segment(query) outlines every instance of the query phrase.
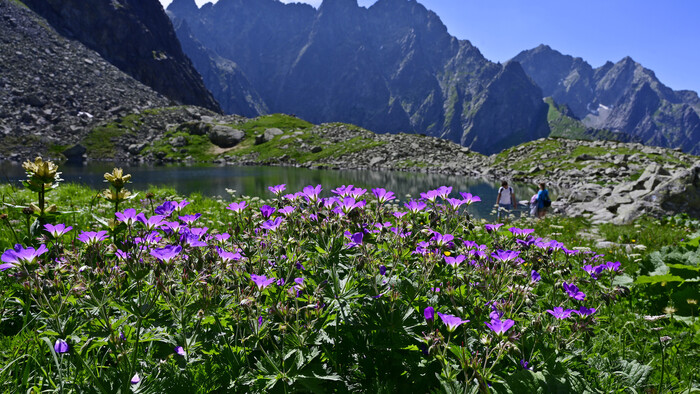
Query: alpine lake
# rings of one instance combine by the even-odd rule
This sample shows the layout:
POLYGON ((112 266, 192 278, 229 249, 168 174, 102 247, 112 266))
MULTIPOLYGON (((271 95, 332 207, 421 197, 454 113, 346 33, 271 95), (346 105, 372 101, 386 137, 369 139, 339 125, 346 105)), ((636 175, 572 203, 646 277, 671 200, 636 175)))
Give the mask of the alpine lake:
MULTIPOLYGON (((344 185, 366 188, 370 194, 372 188, 384 188, 393 192, 401 202, 420 198, 420 194, 444 185, 454 188, 450 197, 459 198, 459 192, 467 192, 480 197, 482 201, 472 204, 466 210, 473 217, 491 221, 496 220, 495 204, 500 182, 486 179, 451 175, 419 172, 402 172, 363 170, 337 170, 266 166, 160 165, 138 165, 119 163, 90 162, 84 165, 60 164, 59 171, 64 182, 83 184, 98 189, 106 187, 103 175, 116 167, 133 176, 127 188, 134 191, 145 191, 151 186, 171 187, 184 196, 196 193, 209 197, 218 197, 227 201, 234 197, 244 196, 266 198, 273 196, 267 187, 286 183, 285 193, 292 193, 302 190, 305 186, 321 184, 323 188, 322 196, 332 196, 331 190, 344 185)), ((21 181, 27 177, 20 163, 2 162, 0 166, 0 182, 21 185, 21 181)), ((511 183, 518 201, 528 200, 538 190, 535 184, 511 183)), ((527 216, 530 210, 520 203, 513 213, 516 217, 527 216)), ((551 196, 556 198, 556 191, 550 191, 551 196)))

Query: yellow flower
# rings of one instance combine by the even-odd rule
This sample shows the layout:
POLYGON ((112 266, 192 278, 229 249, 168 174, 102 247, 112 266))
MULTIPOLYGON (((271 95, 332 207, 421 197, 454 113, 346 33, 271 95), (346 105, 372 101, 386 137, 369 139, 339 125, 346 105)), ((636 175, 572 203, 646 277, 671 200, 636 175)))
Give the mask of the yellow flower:
POLYGON ((54 163, 50 161, 44 162, 41 157, 36 157, 34 161, 35 162, 27 161, 23 163, 23 167, 30 177, 35 176, 39 178, 45 183, 49 183, 53 182, 57 174, 58 166, 54 163))
POLYGON ((634 243, 637 241, 634 239, 632 239, 631 242, 634 243))
POLYGON ((110 201, 118 201, 116 200, 122 201, 128 198, 131 194, 132 193, 125 189, 121 190, 117 193, 113 190, 109 189, 107 189, 102 192, 104 198, 110 201))
POLYGON ((445 256, 449 256, 452 254, 448 251, 445 251, 444 254, 445 256))
POLYGON ((105 180, 110 183, 116 188, 122 188, 125 184, 129 182, 131 175, 129 174, 124 175, 122 168, 114 168, 112 173, 105 173, 104 176, 105 180))

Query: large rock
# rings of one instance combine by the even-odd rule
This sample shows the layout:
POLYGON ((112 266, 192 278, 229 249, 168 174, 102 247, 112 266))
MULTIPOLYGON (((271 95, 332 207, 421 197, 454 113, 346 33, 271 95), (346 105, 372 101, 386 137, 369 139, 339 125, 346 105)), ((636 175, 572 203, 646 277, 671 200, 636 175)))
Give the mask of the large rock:
POLYGON ((208 134, 210 141, 214 144, 222 148, 227 148, 232 147, 236 145, 245 138, 245 134, 243 131, 229 127, 220 125, 217 125, 212 127, 208 134))
POLYGON ((255 141, 255 145, 259 145, 270 141, 277 135, 281 135, 285 132, 277 128, 269 128, 264 131, 265 132, 257 136, 256 137, 255 141))

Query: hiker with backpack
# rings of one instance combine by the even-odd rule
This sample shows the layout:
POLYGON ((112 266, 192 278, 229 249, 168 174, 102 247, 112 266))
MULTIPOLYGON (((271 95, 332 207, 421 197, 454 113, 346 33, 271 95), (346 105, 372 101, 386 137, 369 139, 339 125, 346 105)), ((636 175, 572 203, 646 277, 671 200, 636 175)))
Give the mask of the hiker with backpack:
POLYGON ((542 218, 546 215, 547 210, 551 205, 551 200, 549 196, 549 193, 546 187, 545 183, 539 183, 539 190, 537 194, 537 217, 542 218))
POLYGON ((501 186, 498 191, 497 202, 497 220, 501 221, 501 216, 502 212, 505 212, 504 217, 510 212, 511 208, 517 209, 517 200, 514 194, 513 188, 508 186, 508 182, 504 180, 501 184, 501 186))

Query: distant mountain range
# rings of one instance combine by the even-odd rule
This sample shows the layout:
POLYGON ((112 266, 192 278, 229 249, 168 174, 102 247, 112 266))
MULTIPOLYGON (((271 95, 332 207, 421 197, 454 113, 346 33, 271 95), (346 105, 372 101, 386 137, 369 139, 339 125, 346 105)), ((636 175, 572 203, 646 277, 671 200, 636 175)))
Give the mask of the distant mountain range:
MULTIPOLYGON (((318 10, 306 4, 285 4, 277 0, 222 0, 199 8, 193 0, 174 0, 165 14, 157 0, 23 0, 24 4, 48 22, 54 31, 95 51, 102 58, 163 96, 144 93, 144 87, 130 82, 118 87, 111 78, 105 91, 117 91, 120 97, 140 97, 133 104, 99 106, 98 91, 57 89, 42 83, 34 96, 28 94, 33 79, 49 81, 60 69, 60 62, 45 62, 43 58, 32 57, 40 63, 21 75, 24 88, 0 90, 0 101, 7 104, 0 112, 0 129, 14 135, 42 129, 36 119, 45 118, 57 135, 73 135, 90 124, 39 113, 44 104, 26 97, 65 97, 51 114, 64 105, 71 116, 84 112, 96 113, 95 121, 132 107, 147 108, 166 102, 188 104, 250 117, 275 112, 293 114, 314 123, 337 122, 352 123, 380 133, 419 133, 451 140, 480 153, 491 154, 521 143, 548 136, 588 139, 613 139, 681 149, 700 155, 700 98, 693 91, 674 91, 660 82, 654 74, 629 58, 594 69, 580 58, 564 55, 544 45, 523 52, 504 64, 489 62, 470 42, 450 36, 440 18, 415 0, 379 0, 369 8, 359 7, 356 0, 324 0, 318 10), (72 127, 62 133, 64 120, 72 127)), ((98 84, 102 74, 76 66, 70 68, 70 78, 87 87, 98 84)), ((48 56, 57 50, 27 35, 15 38, 14 31, 5 35, 6 45, 32 41, 32 48, 48 56)), ((0 69, 15 70, 14 54, 26 51, 10 49, 0 54, 0 69)), ((16 86, 12 78, 0 76, 0 86, 16 86)), ((19 23, 6 16, 7 29, 19 23)), ((20 4, 18 0, 0 0, 8 6, 20 4)))
POLYGON ((544 95, 552 97, 556 103, 566 105, 571 111, 572 115, 589 128, 604 129, 628 136, 645 144, 682 149, 690 153, 700 155, 700 100, 696 92, 686 90, 675 91, 662 84, 651 70, 644 68, 628 56, 616 63, 609 62, 595 69, 582 59, 564 55, 545 45, 541 45, 533 49, 522 52, 512 59, 519 62, 527 73, 542 89, 544 95))
POLYGON ((359 7, 356 0, 325 0, 318 9, 302 4, 284 4, 276 0, 223 0, 198 8, 193 0, 175 0, 167 9, 175 23, 180 41, 188 43, 183 47, 204 77, 204 82, 227 112, 241 112, 241 100, 229 98, 238 92, 224 89, 231 79, 245 85, 245 110, 265 108, 270 112, 290 113, 314 123, 338 121, 356 124, 377 132, 411 132, 446 138, 483 153, 495 153, 507 147, 548 135, 547 106, 542 100, 541 90, 525 73, 518 63, 496 64, 485 59, 471 43, 451 37, 437 15, 414 0, 379 0, 370 8, 359 7), (207 50, 214 61, 202 58, 207 50))

